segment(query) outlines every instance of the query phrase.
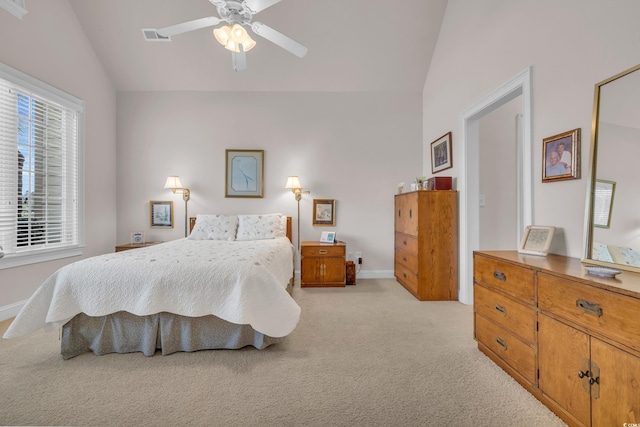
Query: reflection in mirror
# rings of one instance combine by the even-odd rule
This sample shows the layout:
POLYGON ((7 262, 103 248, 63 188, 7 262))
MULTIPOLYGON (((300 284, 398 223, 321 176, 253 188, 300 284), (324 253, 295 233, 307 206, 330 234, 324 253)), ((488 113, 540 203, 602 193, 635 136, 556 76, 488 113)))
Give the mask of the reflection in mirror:
POLYGON ((637 183, 640 179, 640 65, 597 84, 595 88, 590 176, 587 194, 585 229, 584 256, 583 263, 610 265, 617 268, 636 271, 640 271, 640 187, 637 183))

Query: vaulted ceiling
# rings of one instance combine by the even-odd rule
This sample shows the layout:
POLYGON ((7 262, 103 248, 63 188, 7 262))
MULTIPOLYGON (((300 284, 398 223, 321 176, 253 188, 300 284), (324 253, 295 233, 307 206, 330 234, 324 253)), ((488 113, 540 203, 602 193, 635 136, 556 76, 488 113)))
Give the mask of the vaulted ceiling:
POLYGON ((428 69, 447 4, 445 0, 284 0, 258 13, 254 18, 306 46, 309 50, 305 58, 299 58, 249 31, 258 45, 247 54, 248 69, 237 72, 233 70, 230 52, 217 43, 210 28, 173 36, 171 42, 149 42, 144 40, 141 28, 158 28, 208 16, 217 16, 216 8, 207 0, 69 0, 72 7, 97 54, 118 91, 422 91, 428 69))

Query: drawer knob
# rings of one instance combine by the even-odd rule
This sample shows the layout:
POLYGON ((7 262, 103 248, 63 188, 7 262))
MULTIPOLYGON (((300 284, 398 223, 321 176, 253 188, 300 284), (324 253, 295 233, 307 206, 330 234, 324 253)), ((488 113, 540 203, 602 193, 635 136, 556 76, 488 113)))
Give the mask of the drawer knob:
POLYGON ((496 304, 495 306, 495 310, 502 314, 502 315, 506 316, 507 312, 506 308, 503 306, 496 304))
POLYGON ((577 299, 576 302, 576 306, 585 313, 593 315, 600 318, 603 314, 603 309, 599 304, 588 301, 584 299, 577 299))
POLYGON ((506 274, 498 270, 496 270, 493 275, 496 280, 502 281, 506 281, 506 274))
POLYGON ((407 245, 407 241, 405 240, 402 242, 405 247, 407 245))
POLYGON ((496 343, 506 351, 507 349, 507 345, 505 341, 499 337, 496 337, 496 343))
POLYGON ((406 256, 403 256, 403 261, 405 261, 406 263, 407 259, 406 256))

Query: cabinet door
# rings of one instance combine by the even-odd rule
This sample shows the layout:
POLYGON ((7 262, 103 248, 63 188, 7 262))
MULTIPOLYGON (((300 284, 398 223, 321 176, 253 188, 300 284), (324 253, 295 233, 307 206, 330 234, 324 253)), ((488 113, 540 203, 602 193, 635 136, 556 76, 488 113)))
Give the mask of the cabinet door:
POLYGON ((395 196, 395 231, 414 236, 418 235, 418 192, 414 192, 395 196))
POLYGON ((590 399, 588 376, 580 378, 579 373, 590 370, 589 357, 589 336, 584 333, 541 314, 538 318, 539 326, 538 334, 539 378, 539 389, 549 397, 584 426, 590 426, 590 399))
POLYGON ((318 257, 307 257, 309 256, 301 258, 301 280, 302 284, 311 283, 318 283, 322 282, 322 258, 318 257))
POLYGON ((323 282, 341 283, 345 283, 346 274, 346 270, 345 261, 344 257, 325 257, 323 260, 324 264, 322 272, 323 274, 323 282))
POLYGON ((592 386, 592 394, 594 398, 592 402, 592 420, 594 426, 622 426, 626 424, 640 423, 640 358, 634 356, 597 339, 591 337, 591 350, 592 370, 599 372, 598 383, 592 386))

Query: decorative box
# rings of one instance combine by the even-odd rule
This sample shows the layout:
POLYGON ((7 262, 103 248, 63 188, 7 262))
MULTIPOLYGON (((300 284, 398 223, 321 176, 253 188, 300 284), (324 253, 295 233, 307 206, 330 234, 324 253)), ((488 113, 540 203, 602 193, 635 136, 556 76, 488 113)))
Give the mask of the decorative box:
POLYGON ((428 179, 426 183, 426 190, 452 190, 452 177, 442 176, 444 177, 433 177, 428 179))

